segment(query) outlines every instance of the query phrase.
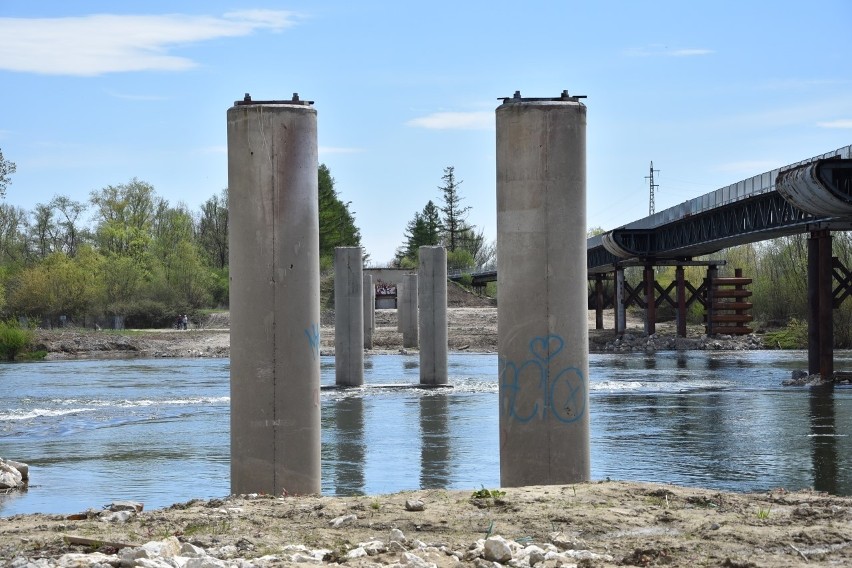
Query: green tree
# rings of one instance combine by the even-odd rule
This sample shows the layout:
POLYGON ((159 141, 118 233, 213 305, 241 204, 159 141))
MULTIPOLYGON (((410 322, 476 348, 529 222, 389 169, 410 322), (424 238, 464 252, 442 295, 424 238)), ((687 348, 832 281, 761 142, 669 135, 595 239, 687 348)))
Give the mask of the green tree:
POLYGON ((58 238, 62 250, 71 257, 75 256, 80 245, 85 242, 90 235, 82 223, 80 216, 88 210, 88 206, 84 203, 72 200, 65 196, 55 196, 48 205, 57 211, 57 226, 59 230, 58 238))
POLYGON ((405 232, 406 243, 396 251, 396 265, 418 266, 419 246, 432 246, 440 244, 442 226, 440 220, 439 210, 431 199, 421 212, 416 213, 413 219, 407 224, 405 232), (404 263, 402 259, 406 259, 409 261, 404 263))
POLYGON ((0 197, 5 197, 7 186, 12 183, 10 176, 16 172, 16 165, 15 163, 5 159, 0 148, 0 197))
POLYGON ((325 164, 320 164, 318 171, 319 227, 319 242, 321 258, 333 258, 335 247, 350 246, 361 246, 361 241, 360 231, 355 224, 354 216, 349 207, 351 202, 344 203, 335 189, 335 182, 325 164))
POLYGON ((147 251, 151 243, 153 227, 156 213, 162 204, 162 199, 157 196, 153 186, 134 177, 129 183, 112 186, 108 186, 99 191, 92 191, 90 200, 96 210, 96 222, 95 237, 101 252, 132 256, 141 259, 147 251))
POLYGON ((197 239, 202 255, 211 266, 220 270, 228 267, 228 193, 226 188, 218 195, 214 195, 201 206, 201 212, 198 224, 197 239))
POLYGON ((41 260, 45 259, 51 253, 58 249, 58 227, 52 205, 46 204, 37 204, 31 213, 32 221, 30 225, 30 235, 31 249, 36 257, 41 260))
POLYGON ((53 322, 57 321, 58 316, 65 315, 73 319, 92 314, 100 304, 102 297, 102 283, 100 278, 102 258, 90 246, 84 245, 78 251, 77 257, 72 258, 63 253, 55 253, 46 258, 43 263, 24 269, 19 275, 15 289, 11 292, 9 304, 14 313, 45 318, 53 322))
POLYGON ((459 245, 464 232, 470 229, 465 223, 466 216, 471 207, 461 205, 462 197, 459 192, 459 187, 463 181, 456 179, 453 166, 449 166, 444 169, 444 173, 442 177, 443 185, 438 187, 442 193, 443 206, 439 208, 443 215, 442 223, 445 241, 449 252, 455 252, 459 245))
POLYGON ((27 220, 28 214, 24 209, 3 203, 0 207, 0 264, 23 264, 29 256, 27 235, 29 229, 27 220))

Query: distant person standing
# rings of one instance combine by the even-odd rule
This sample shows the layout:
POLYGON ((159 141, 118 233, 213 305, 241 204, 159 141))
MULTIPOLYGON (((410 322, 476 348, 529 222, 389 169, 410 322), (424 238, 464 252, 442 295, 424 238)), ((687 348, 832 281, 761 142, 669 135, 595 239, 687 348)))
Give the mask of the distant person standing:
POLYGON ((182 328, 183 330, 187 330, 188 328, 188 317, 185 313, 182 317, 182 328))

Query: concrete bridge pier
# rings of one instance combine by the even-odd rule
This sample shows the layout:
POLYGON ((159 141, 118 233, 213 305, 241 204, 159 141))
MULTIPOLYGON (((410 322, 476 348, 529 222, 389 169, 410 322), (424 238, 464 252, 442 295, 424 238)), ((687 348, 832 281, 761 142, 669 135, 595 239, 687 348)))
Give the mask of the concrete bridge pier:
POLYGON ((335 247, 334 278, 335 304, 335 368, 336 384, 340 386, 359 386, 363 384, 364 368, 364 315, 363 270, 362 249, 358 247, 335 247))
POLYGON ((824 380, 830 380, 834 374, 833 361, 833 301, 832 238, 829 229, 811 231, 808 243, 808 366, 810 375, 819 373, 824 380))
POLYGON ((403 343, 403 348, 417 348, 419 344, 418 341, 418 278, 417 274, 408 274, 405 278, 405 284, 404 288, 405 292, 403 299, 404 317, 402 325, 403 343))
POLYGON ((231 493, 308 494, 321 492, 319 282, 319 244, 316 110, 307 101, 293 100, 253 102, 248 95, 227 111, 231 332, 230 383, 231 493))
POLYGON ((420 385, 445 385, 448 381, 448 340, 447 317, 447 274, 446 249, 441 246, 424 246, 419 248, 419 277, 417 282, 418 294, 418 317, 420 348, 420 385))
POLYGON ((523 99, 518 92, 496 109, 496 122, 498 290, 501 298, 498 308, 498 348, 500 448, 500 480, 503 487, 543 484, 563 484, 587 481, 590 475, 588 388, 588 290, 586 232, 586 106, 564 91, 562 97, 551 99, 523 99))
POLYGON ((363 279, 363 290, 364 306, 363 310, 364 330, 364 349, 372 349, 373 344, 372 335, 375 328, 375 289, 373 285, 373 277, 369 274, 364 274, 363 279))
POLYGON ((403 277, 396 285, 396 298, 397 320, 397 330, 400 334, 403 332, 405 320, 405 278, 403 277))

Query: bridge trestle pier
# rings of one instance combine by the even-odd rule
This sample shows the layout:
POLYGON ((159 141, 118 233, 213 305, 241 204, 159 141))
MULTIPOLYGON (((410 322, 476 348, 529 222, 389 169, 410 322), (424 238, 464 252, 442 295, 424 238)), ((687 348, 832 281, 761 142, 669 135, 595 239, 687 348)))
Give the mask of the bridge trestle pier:
MULTIPOLYGON (((694 302, 699 302, 707 311, 707 320, 711 321, 711 312, 713 308, 711 283, 715 280, 718 267, 726 264, 725 260, 694 261, 688 260, 667 260, 650 262, 630 261, 616 264, 611 277, 606 273, 596 273, 588 275, 595 280, 589 296, 589 309, 595 309, 595 329, 603 329, 603 310, 609 308, 614 309, 614 331, 616 336, 622 336, 626 330, 626 307, 637 306, 645 311, 645 332, 649 335, 655 334, 659 307, 664 304, 669 304, 674 310, 676 315, 677 337, 686 337, 687 333, 686 322, 687 312, 694 302), (707 276, 702 284, 695 288, 686 278, 684 269, 688 266, 707 267, 707 276), (675 278, 665 289, 656 279, 655 266, 675 266, 675 278), (624 268, 642 266, 642 280, 635 287, 624 279, 624 268), (611 294, 606 288, 604 283, 609 280, 613 281, 611 294)), ((852 293, 852 273, 850 273, 850 293, 852 293)))
POLYGON ((829 228, 811 231, 808 241, 808 267, 807 271, 808 289, 808 369, 810 374, 818 373, 826 380, 833 376, 833 309, 835 305, 832 288, 835 262, 839 264, 838 260, 832 258, 832 239, 829 228))

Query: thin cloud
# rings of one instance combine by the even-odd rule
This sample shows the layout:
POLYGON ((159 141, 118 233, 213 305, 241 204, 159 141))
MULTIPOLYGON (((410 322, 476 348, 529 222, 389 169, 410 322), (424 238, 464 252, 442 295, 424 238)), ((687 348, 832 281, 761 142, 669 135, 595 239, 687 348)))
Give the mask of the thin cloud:
POLYGON ((267 10, 251 10, 225 13, 222 17, 175 14, 157 15, 125 15, 97 14, 78 17, 54 18, 0 18, 0 68, 8 71, 55 75, 94 76, 116 72, 147 71, 182 71, 193 67, 197 64, 189 58, 172 55, 168 52, 178 46, 222 38, 247 36, 258 30, 278 31, 296 24, 299 16, 290 12, 267 10))
POLYGON ((409 126, 437 130, 485 130, 494 128, 494 116, 493 111, 488 112, 478 111, 476 112, 439 112, 410 120, 405 124, 409 126))
POLYGON ((709 55, 715 53, 713 49, 699 48, 673 48, 671 49, 667 46, 658 44, 643 47, 629 48, 624 51, 624 54, 631 57, 688 57, 709 55))
POLYGON ((843 129, 852 129, 852 119, 837 119, 837 120, 818 122, 817 126, 822 128, 843 129))

